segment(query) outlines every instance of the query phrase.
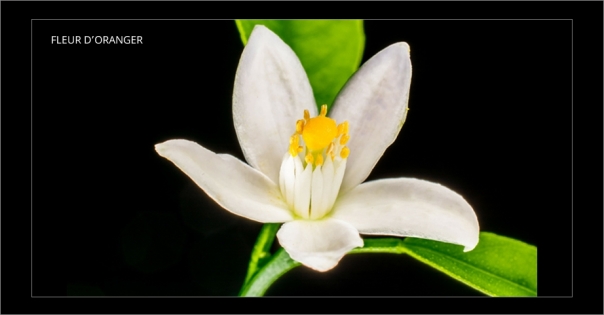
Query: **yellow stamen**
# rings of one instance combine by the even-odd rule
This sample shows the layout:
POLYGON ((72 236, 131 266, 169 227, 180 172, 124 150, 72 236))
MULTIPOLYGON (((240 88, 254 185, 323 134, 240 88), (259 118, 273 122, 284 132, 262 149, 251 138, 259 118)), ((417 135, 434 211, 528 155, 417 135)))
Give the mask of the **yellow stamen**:
POLYGON ((299 136, 295 134, 290 138, 290 143, 289 152, 292 156, 296 156, 298 154, 299 144, 299 136))
POLYGON ((341 136, 340 141, 340 145, 343 145, 347 143, 350 138, 351 137, 347 134, 345 134, 341 136))
POLYGON ((325 104, 321 106, 320 115, 321 116, 325 117, 327 112, 327 104, 326 106, 325 104))
POLYGON ((350 153, 350 151, 348 147, 344 146, 344 148, 343 146, 340 152, 340 156, 341 158, 346 159, 350 153))
POLYGON ((302 133, 302 132, 304 125, 305 121, 303 120, 298 120, 296 123, 296 133, 299 135, 303 134, 302 133))
POLYGON ((320 153, 316 158, 315 163, 316 166, 321 166, 323 163, 324 162, 323 157, 320 153))
POLYGON ((305 158, 305 160, 307 164, 311 164, 311 166, 314 160, 313 155, 310 153, 308 153, 305 158))
POLYGON ((348 142, 350 138, 349 132, 349 122, 345 121, 338 125, 333 119, 326 117, 327 111, 327 105, 322 105, 319 116, 311 118, 309 110, 304 110, 304 119, 296 120, 295 132, 290 139, 290 143, 288 152, 294 157, 298 156, 300 153, 304 152, 304 159, 307 165, 320 166, 324 164, 324 159, 330 157, 333 161, 337 155, 346 160, 350 153, 349 148, 345 146, 348 142), (300 145, 301 140, 300 135, 304 142, 305 146, 300 145))
POLYGON ((337 130, 338 136, 343 134, 347 134, 348 132, 348 121, 344 121, 344 122, 340 124, 337 126, 337 130))

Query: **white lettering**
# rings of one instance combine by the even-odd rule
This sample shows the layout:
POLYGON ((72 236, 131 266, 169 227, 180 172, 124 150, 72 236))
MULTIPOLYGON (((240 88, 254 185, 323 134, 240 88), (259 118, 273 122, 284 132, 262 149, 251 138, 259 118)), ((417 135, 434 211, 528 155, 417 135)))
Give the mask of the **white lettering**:
POLYGON ((51 44, 81 44, 81 37, 79 36, 51 36, 51 44))
MULTIPOLYGON (((143 36, 84 36, 84 43, 87 44, 93 42, 96 44, 128 44, 126 45, 135 44, 143 44, 143 36)), ((80 38, 77 42, 79 43, 80 38)))

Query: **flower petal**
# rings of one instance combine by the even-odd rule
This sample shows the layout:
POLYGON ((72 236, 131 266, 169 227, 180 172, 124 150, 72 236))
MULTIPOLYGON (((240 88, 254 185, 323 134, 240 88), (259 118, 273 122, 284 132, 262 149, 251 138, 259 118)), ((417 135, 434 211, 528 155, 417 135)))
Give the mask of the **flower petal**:
POLYGON ((347 120, 349 124, 349 131, 350 139, 347 145, 350 150, 346 172, 340 192, 344 193, 358 185, 366 179, 377 162, 389 145, 394 142, 406 118, 411 76, 411 66, 408 43, 401 42, 392 45, 379 52, 364 64, 347 83, 336 99, 332 110, 329 116, 339 122, 347 120))
POLYGON ((362 247, 364 243, 358 232, 353 226, 341 221, 329 219, 315 221, 311 220, 298 220, 285 223, 280 229, 277 234, 279 242, 293 259, 311 268, 322 272, 332 269, 347 252, 356 247, 362 247))
POLYGON ((361 234, 374 234, 419 237, 457 244, 465 246, 465 251, 471 250, 478 244, 479 227, 476 215, 471 207, 460 195, 445 187, 435 183, 412 178, 397 178, 373 181, 361 184, 339 199, 334 206, 332 218, 348 222, 358 229, 361 234))
POLYGON ((278 186, 262 173, 230 155, 224 154, 217 154, 208 150, 194 142, 186 140, 171 140, 155 145, 155 148, 159 155, 171 161, 186 174, 215 201, 225 209, 237 215, 256 221, 265 223, 274 222, 286 222, 294 219, 283 200, 278 186))
POLYGON ((278 36, 264 26, 256 25, 242 54, 237 70, 235 81, 233 97, 233 114, 235 129, 243 152, 248 163, 265 174, 276 183, 279 183, 279 168, 283 155, 288 149, 290 136, 295 132, 296 121, 303 118, 304 109, 308 109, 312 116, 316 116, 317 110, 312 90, 306 74, 298 58, 290 47, 285 44, 278 36))

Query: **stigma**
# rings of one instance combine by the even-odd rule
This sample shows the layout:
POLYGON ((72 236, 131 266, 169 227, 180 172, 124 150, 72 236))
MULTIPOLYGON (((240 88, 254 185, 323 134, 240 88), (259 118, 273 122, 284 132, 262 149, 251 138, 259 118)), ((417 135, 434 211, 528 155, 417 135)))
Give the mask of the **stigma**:
POLYGON ((346 144, 350 137, 348 133, 348 122, 345 121, 338 125, 336 121, 326 116, 327 112, 327 106, 323 105, 318 116, 311 118, 308 110, 304 110, 303 119, 296 121, 294 134, 290 138, 290 144, 282 162, 279 182, 282 196, 294 214, 305 219, 320 219, 329 213, 338 195, 346 166, 346 161, 350 151, 346 144))

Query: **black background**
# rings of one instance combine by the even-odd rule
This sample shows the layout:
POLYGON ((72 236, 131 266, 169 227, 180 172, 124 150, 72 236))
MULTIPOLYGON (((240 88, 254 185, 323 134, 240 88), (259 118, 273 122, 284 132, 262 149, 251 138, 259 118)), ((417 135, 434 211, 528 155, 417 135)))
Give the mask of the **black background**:
MULTIPOLYGON (((239 218, 219 208, 178 169, 155 153, 153 144, 178 137, 195 141, 216 152, 227 153, 243 159, 234 130, 231 111, 231 99, 236 66, 243 47, 233 21, 33 21, 33 141, 34 251, 44 256, 45 239, 38 233, 54 213, 36 210, 64 208, 71 215, 66 227, 78 252, 70 263, 68 294, 78 294, 87 287, 109 295, 236 295, 247 266, 248 257, 260 224, 239 218), (51 35, 97 35, 142 35, 143 45, 51 45, 51 35), (53 120, 51 129, 43 122, 53 120)), ((538 246, 539 223, 534 214, 547 211, 552 216, 566 219, 561 229, 570 228, 570 129, 571 97, 570 21, 366 21, 367 45, 364 60, 396 41, 408 41, 412 50, 413 74, 409 117, 395 143, 390 147, 368 180, 389 177, 415 177, 441 183, 465 196, 476 211, 482 230, 513 237, 538 246), (554 201, 540 185, 568 190, 554 201)), ((348 256, 334 272, 320 274, 303 267, 287 275, 267 293, 282 295, 468 295, 476 292, 408 258, 385 255, 348 256)), ((42 281, 38 286, 34 276, 34 295, 51 295, 42 281)), ((43 274, 44 266, 33 266, 43 274)))
MULTIPOLYGON (((243 158, 232 124, 231 103, 233 79, 243 46, 233 20, 129 20, 125 21, 105 20, 29 20, 21 26, 31 26, 32 80, 31 116, 32 182, 32 296, 83 295, 127 296, 236 296, 246 272, 249 255, 261 224, 238 217, 218 207, 186 175, 154 152, 153 144, 176 138, 191 139, 214 151, 243 158), (143 45, 51 45, 52 35, 143 35, 143 45)), ((397 139, 377 165, 368 180, 390 177, 414 177, 441 183, 464 196, 475 209, 482 230, 515 238, 538 246, 540 296, 571 296, 572 158, 572 62, 573 22, 569 20, 366 20, 366 44, 363 61, 394 42, 403 41, 410 43, 413 73, 407 121, 397 139)), ((482 294, 405 255, 378 254, 346 256, 335 269, 321 274, 300 266, 284 276, 270 288, 266 295, 298 296, 472 296, 482 294)), ((79 18, 78 14, 39 10, 28 18, 79 18)), ((29 34, 6 36, 3 26, 3 42, 26 43, 29 34)), ((171 18, 153 5, 154 13, 140 18, 171 18)), ((105 18, 92 10, 79 10, 82 16, 105 18)), ((130 18, 107 8, 105 17, 130 18)), ((3 91, 7 91, 6 77, 3 73, 3 91)))

